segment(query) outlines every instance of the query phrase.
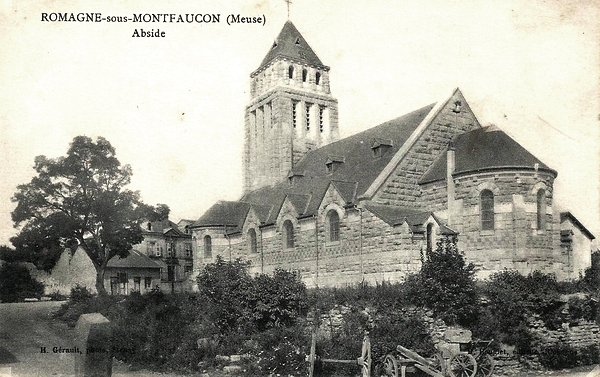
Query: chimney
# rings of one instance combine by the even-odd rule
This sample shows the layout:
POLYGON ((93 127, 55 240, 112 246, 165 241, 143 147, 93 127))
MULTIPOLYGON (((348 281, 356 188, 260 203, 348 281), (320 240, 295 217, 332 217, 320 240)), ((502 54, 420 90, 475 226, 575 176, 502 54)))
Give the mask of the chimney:
POLYGON ((454 213, 455 187, 454 181, 452 176, 456 168, 455 163, 455 148, 453 142, 451 141, 448 146, 447 155, 446 184, 447 182, 447 224, 452 226, 452 220, 454 213))

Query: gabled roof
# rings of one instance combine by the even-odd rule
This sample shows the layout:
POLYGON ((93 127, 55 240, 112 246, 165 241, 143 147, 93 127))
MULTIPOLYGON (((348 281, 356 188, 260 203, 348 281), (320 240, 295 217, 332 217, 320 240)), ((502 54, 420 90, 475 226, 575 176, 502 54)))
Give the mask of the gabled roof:
POLYGON ((412 209, 394 206, 371 203, 365 203, 365 208, 388 224, 388 225, 395 226, 405 223, 409 226, 412 233, 422 233, 426 231, 423 225, 431 216, 435 220, 439 227, 441 235, 452 235, 457 233, 448 227, 437 217, 431 212, 425 212, 412 209))
POLYGON ((154 268, 159 269, 160 265, 156 263, 146 255, 136 250, 131 250, 129 254, 126 258, 122 258, 118 256, 116 256, 110 259, 107 264, 107 267, 112 268, 154 268))
POLYGON ((567 220, 569 220, 583 233, 591 240, 595 240, 595 236, 569 211, 565 211, 567 212, 561 212, 560 215, 560 222, 562 223, 567 220))
POLYGON ((269 64, 273 60, 277 58, 281 58, 295 61, 304 64, 326 68, 316 54, 308 44, 304 38, 296 28, 291 21, 287 20, 285 24, 265 57, 256 71, 251 74, 252 77, 262 68, 269 64))
POLYGON ((151 222, 150 221, 151 227, 150 231, 147 227, 145 223, 141 230, 145 234, 159 234, 166 235, 168 234, 172 236, 183 237, 191 237, 191 235, 187 234, 180 230, 178 226, 173 222, 167 219, 151 222))
POLYGON ((270 206, 271 210, 268 218, 264 223, 273 224, 286 195, 309 195, 310 199, 301 217, 315 215, 323 198, 331 182, 347 203, 351 203, 368 188, 398 150, 432 109, 433 104, 415 111, 362 132, 308 152, 296 164, 293 170, 304 174, 291 185, 286 179, 275 185, 263 187, 244 194, 240 201, 254 205, 270 206), (371 147, 374 139, 383 139, 392 141, 393 146, 380 157, 374 157, 371 147), (326 165, 333 157, 338 160, 343 158, 344 162, 339 164, 332 173, 327 170, 326 165))
MULTIPOLYGON (((490 126, 461 134, 454 138, 453 144, 455 151, 455 167, 454 176, 482 171, 508 169, 532 170, 536 169, 552 173, 556 178, 557 173, 538 159, 505 133, 494 126, 490 126)), ((446 179, 447 153, 441 153, 439 157, 419 180, 419 185, 440 180, 446 179)))

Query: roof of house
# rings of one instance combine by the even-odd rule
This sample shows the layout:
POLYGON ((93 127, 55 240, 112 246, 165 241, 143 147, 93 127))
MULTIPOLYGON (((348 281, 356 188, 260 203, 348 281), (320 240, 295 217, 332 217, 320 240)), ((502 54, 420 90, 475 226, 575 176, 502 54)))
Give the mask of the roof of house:
MULTIPOLYGON (((541 170, 549 172, 556 177, 557 172, 549 167, 538 159, 505 133, 494 126, 482 128, 458 135, 453 141, 453 146, 455 150, 455 167, 454 176, 464 174, 490 170, 507 169, 516 169, 541 170)), ((442 153, 423 176, 419 179, 419 185, 440 180, 446 179, 447 153, 442 153)))
POLYGON ((300 217, 307 217, 316 214, 320 204, 329 186, 332 184, 347 204, 353 203, 357 197, 364 193, 433 108, 432 104, 362 132, 308 152, 296 164, 290 176, 298 175, 292 186, 288 180, 284 180, 273 186, 266 186, 247 193, 237 202, 219 202, 214 205, 192 225, 196 227, 205 226, 224 226, 241 227, 250 208, 254 208, 263 225, 273 224, 286 197, 291 203, 300 217), (391 145, 381 156, 375 156, 372 150, 375 141, 382 140, 391 145), (338 161, 332 171, 328 170, 326 165, 333 157, 338 161))
POLYGON ((308 44, 304 38, 289 19, 284 25, 281 31, 275 40, 269 51, 261 63, 259 69, 251 74, 252 76, 263 67, 267 66, 273 59, 280 58, 289 59, 301 63, 326 68, 316 54, 308 44))
POLYGON ((191 235, 187 234, 180 230, 178 226, 173 222, 167 219, 158 221, 150 222, 150 228, 149 230, 146 223, 142 228, 142 232, 145 234, 157 234, 174 236, 181 237, 191 237, 191 235))
POLYGON ((136 250, 131 250, 129 254, 126 258, 122 258, 118 256, 116 256, 110 259, 107 264, 107 267, 112 268, 160 268, 161 266, 144 254, 136 250))
POLYGON ((565 211, 567 212, 561 212, 560 215, 560 222, 562 223, 567 220, 569 220, 587 237, 591 240, 595 240, 595 236, 569 211, 565 211))

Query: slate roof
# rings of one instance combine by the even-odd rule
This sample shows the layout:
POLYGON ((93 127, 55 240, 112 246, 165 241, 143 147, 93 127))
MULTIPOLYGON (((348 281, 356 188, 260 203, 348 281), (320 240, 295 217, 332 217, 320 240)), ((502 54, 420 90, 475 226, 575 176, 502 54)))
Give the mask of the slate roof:
POLYGON ((595 236, 569 211, 565 211, 567 212, 561 212, 560 215, 560 222, 562 223, 567 220, 570 220, 575 226, 579 228, 581 232, 585 234, 590 240, 594 240, 595 236))
POLYGON ((107 267, 112 268, 154 268, 159 269, 161 266, 144 254, 136 250, 132 250, 126 258, 120 258, 118 255, 110 259, 107 264, 107 267))
MULTIPOLYGON (((550 172, 556 177, 557 172, 549 167, 538 159, 505 133, 494 126, 478 129, 458 135, 453 142, 455 150, 455 169, 454 176, 483 171, 505 169, 523 169, 534 170, 537 163, 539 170, 550 172)), ((421 178, 418 183, 423 184, 446 179, 447 153, 441 153, 438 158, 421 178)))
POLYGON ((431 212, 424 212, 411 209, 388 205, 384 205, 372 203, 366 203, 365 208, 391 226, 396 226, 405 223, 407 224, 413 233, 421 233, 425 232, 425 229, 422 225, 432 216, 437 223, 440 229, 440 233, 444 235, 450 235, 457 234, 456 232, 445 225, 443 221, 436 216, 431 212))
POLYGON ((191 235, 187 234, 180 230, 178 226, 173 222, 167 219, 164 220, 151 222, 151 230, 148 230, 147 223, 143 224, 142 231, 146 234, 160 234, 164 235, 168 234, 173 236, 184 237, 191 237, 191 235))
POLYGON ((241 230, 241 228, 250 208, 250 204, 236 201, 219 201, 207 210, 191 227, 214 226, 221 226, 225 228, 230 228, 226 233, 234 233, 241 230))
POLYGON ((304 64, 326 68, 316 54, 308 44, 304 38, 296 28, 291 21, 288 20, 284 25, 281 31, 275 40, 269 51, 261 63, 259 69, 251 74, 252 77, 262 68, 269 64, 273 60, 277 58, 282 58, 292 60, 304 64))
POLYGON ((354 135, 308 152, 296 164, 290 175, 298 174, 293 185, 286 179, 275 185, 263 187, 247 193, 238 202, 219 202, 214 205, 194 223, 192 227, 213 226, 230 226, 240 230, 250 207, 254 207, 263 225, 273 224, 287 195, 300 217, 308 217, 316 214, 323 197, 330 184, 335 187, 347 204, 351 204, 366 191, 393 157, 433 108, 432 104, 354 135), (386 140, 392 145, 380 157, 375 157, 371 148, 376 140, 386 140), (333 172, 327 170, 326 163, 333 156, 343 157, 343 162, 337 163, 333 172))

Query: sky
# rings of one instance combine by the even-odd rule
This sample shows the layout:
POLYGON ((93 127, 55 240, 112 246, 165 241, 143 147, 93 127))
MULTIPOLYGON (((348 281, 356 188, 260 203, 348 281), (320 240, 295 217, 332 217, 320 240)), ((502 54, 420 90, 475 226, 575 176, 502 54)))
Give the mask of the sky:
MULTIPOLYGON (((104 136, 116 149, 117 158, 134 169, 130 189, 139 190, 146 204, 166 203, 171 209, 171 220, 197 219, 217 200, 237 200, 242 194, 242 160, 244 107, 249 101, 250 73, 257 69, 288 17, 285 0, 105 1, 38 1, 0 0, 0 245, 9 243, 9 238, 17 233, 9 214, 16 206, 11 200, 17 185, 31 181, 35 155, 64 156, 75 135, 104 136), (96 12, 104 17, 152 14, 220 14, 220 23, 46 22, 41 14, 96 12), (264 24, 226 24, 229 14, 267 18, 264 24), (134 30, 164 30, 165 38, 133 38, 134 30)), ((325 65, 330 66, 331 93, 339 100, 339 131, 343 138, 447 97, 458 86, 483 125, 494 124, 559 173, 555 185, 555 205, 572 212, 594 235, 600 235, 600 1, 480 0, 434 0, 420 1, 390 0, 292 0, 289 17, 325 65)))

